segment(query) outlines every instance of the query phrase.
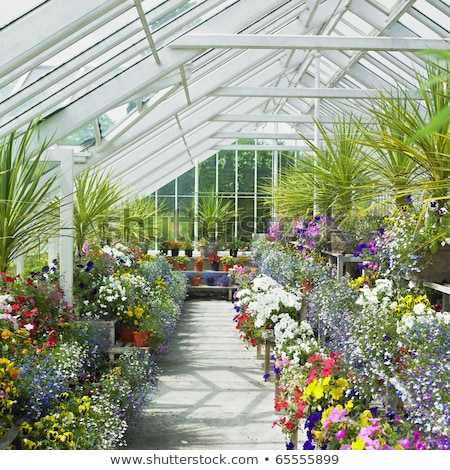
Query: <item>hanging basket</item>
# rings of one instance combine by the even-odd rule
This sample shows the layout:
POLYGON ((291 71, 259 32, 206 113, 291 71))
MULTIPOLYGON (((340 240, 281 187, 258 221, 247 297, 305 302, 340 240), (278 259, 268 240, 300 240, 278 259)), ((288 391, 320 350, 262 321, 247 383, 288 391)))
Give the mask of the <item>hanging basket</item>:
POLYGON ((149 345, 149 340, 150 332, 148 331, 135 331, 133 332, 134 346, 137 347, 148 347, 149 345))

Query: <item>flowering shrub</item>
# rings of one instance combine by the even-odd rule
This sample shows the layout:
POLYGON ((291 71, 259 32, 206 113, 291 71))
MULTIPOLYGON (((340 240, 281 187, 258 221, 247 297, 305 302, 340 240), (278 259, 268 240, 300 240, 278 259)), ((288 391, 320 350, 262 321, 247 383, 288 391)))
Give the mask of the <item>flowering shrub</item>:
POLYGON ((20 372, 10 360, 5 358, 0 357, 0 437, 11 427, 13 420, 13 406, 18 395, 18 390, 16 386, 16 381, 19 376, 20 372))
POLYGON ((0 285, 5 293, 2 297, 2 305, 1 310, 8 312, 19 327, 26 329, 39 347, 55 345, 60 331, 69 326, 73 318, 72 308, 68 306, 63 297, 63 293, 58 284, 53 278, 35 280, 31 278, 24 279, 18 275, 13 277, 5 273, 0 273, 0 285))
POLYGON ((401 419, 388 416, 378 416, 377 409, 367 409, 361 412, 355 413, 338 405, 330 407, 323 412, 314 435, 314 441, 318 448, 330 450, 404 450, 409 449, 420 450, 427 448, 422 440, 418 431, 412 431, 411 426, 401 419))

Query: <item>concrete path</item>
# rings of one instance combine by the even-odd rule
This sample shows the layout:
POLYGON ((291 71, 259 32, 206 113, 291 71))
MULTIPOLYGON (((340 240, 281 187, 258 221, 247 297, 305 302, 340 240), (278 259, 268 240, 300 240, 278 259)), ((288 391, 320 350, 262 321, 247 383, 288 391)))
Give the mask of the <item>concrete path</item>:
POLYGON ((284 436, 278 427, 271 428, 276 416, 274 408, 274 383, 264 382, 264 361, 256 358, 256 348, 248 349, 241 340, 232 320, 235 313, 231 302, 224 300, 193 299, 186 301, 171 348, 159 362, 162 369, 159 390, 138 426, 129 431, 128 448, 134 450, 196 450, 200 449, 221 450, 285 450, 284 436))

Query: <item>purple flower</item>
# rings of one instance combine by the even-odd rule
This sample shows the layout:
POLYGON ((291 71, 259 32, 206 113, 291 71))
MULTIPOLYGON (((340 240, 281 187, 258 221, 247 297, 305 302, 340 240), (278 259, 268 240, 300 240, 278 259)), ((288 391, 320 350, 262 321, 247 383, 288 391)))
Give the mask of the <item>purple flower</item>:
POLYGON ((314 450, 315 448, 315 447, 310 440, 307 440, 303 445, 303 450, 314 450))
POLYGON ((286 450, 293 450, 295 446, 293 442, 290 442, 286 444, 286 450))

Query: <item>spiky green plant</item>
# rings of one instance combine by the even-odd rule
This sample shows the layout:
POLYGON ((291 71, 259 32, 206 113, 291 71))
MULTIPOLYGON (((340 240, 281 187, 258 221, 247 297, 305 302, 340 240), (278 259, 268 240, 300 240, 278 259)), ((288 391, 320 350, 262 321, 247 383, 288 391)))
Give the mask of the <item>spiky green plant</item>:
MULTIPOLYGON (((365 136, 365 144, 377 150, 377 156, 385 155, 384 163, 395 162, 399 157, 405 165, 405 171, 399 175, 405 177, 407 172, 411 173, 405 183, 409 186, 409 192, 427 193, 428 197, 439 199, 448 197, 450 170, 450 118, 448 111, 450 104, 450 62, 447 60, 440 63, 427 62, 425 76, 417 74, 419 84, 418 97, 412 96, 408 90, 399 86, 395 93, 387 94, 381 91, 378 97, 365 107, 365 111, 372 116, 376 125, 365 136)), ((399 167, 394 165, 391 177, 398 178, 399 167)), ((404 188, 398 188, 401 196, 404 188)))
POLYGON ((157 232, 157 225, 154 219, 156 214, 160 215, 165 212, 164 204, 157 207, 154 197, 147 196, 145 197, 135 197, 127 200, 119 210, 123 215, 118 222, 117 229, 119 233, 123 234, 123 242, 129 242, 135 241, 146 244, 155 239, 157 232))
POLYGON ((99 239, 105 241, 108 236, 111 225, 111 220, 120 220, 120 216, 114 208, 116 204, 126 196, 127 192, 119 183, 112 182, 111 172, 101 171, 95 168, 91 168, 80 173, 75 177, 74 184, 75 189, 74 198, 74 235, 76 248, 80 254, 84 244, 95 239, 99 239))
POLYGON ((332 215, 338 218, 341 213, 348 214, 354 212, 364 199, 370 199, 367 195, 375 183, 374 176, 368 167, 366 161, 366 151, 363 145, 358 142, 359 130, 359 120, 352 115, 348 115, 338 119, 329 130, 320 123, 316 122, 320 135, 321 144, 317 145, 308 139, 304 139, 310 149, 294 161, 292 165, 280 176, 278 186, 273 190, 278 214, 290 217, 297 217, 313 211, 332 215))
POLYGON ((55 232, 59 225, 59 216, 58 205, 51 198, 57 176, 54 172, 51 177, 47 172, 49 168, 44 158, 44 153, 47 148, 46 141, 41 145, 36 152, 31 153, 29 149, 30 142, 37 129, 37 123, 30 123, 21 136, 15 131, 0 141, 0 271, 6 271, 13 259, 26 253, 40 244, 55 232))
POLYGON ((202 227, 206 232, 211 240, 213 241, 216 231, 220 232, 227 223, 233 219, 235 215, 234 206, 234 201, 225 199, 219 196, 213 189, 208 194, 204 195, 199 198, 198 211, 198 215, 199 221, 202 227))

